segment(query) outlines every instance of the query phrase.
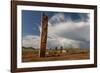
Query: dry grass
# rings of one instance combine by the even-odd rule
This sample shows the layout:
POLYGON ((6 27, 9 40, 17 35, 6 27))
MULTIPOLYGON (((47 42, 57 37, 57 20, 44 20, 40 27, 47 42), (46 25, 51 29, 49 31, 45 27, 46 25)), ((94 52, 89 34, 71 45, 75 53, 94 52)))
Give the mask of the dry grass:
POLYGON ((66 49, 65 52, 61 52, 60 50, 54 51, 56 50, 47 50, 46 57, 44 58, 40 58, 39 55, 39 50, 25 49, 23 49, 22 52, 22 62, 31 62, 44 61, 51 61, 64 60, 78 60, 89 59, 89 51, 86 49, 66 49))

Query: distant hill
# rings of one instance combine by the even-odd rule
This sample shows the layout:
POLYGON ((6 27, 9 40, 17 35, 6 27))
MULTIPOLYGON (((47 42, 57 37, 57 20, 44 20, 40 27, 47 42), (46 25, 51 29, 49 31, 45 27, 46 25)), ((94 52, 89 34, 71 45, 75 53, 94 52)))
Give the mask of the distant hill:
POLYGON ((24 47, 24 46, 21 48, 26 49, 34 49, 35 50, 37 48, 29 47, 24 47))

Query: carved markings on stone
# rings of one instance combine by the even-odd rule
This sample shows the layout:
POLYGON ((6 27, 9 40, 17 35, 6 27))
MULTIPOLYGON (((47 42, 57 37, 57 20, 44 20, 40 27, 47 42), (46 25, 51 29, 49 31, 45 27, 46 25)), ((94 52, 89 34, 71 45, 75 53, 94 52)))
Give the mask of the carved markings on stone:
POLYGON ((40 48, 40 57, 45 57, 46 51, 46 46, 47 38, 48 26, 48 16, 47 16, 43 13, 41 20, 42 19, 41 25, 42 25, 41 37, 40 48))

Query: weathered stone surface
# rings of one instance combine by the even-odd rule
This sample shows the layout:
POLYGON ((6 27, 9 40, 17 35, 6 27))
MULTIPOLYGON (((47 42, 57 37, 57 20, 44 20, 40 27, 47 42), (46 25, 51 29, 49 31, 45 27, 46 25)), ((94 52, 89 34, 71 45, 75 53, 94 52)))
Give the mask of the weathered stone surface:
POLYGON ((43 12, 42 18, 42 22, 41 23, 42 27, 41 36, 40 49, 40 57, 45 57, 46 51, 46 46, 47 38, 48 26, 48 16, 46 16, 43 12))

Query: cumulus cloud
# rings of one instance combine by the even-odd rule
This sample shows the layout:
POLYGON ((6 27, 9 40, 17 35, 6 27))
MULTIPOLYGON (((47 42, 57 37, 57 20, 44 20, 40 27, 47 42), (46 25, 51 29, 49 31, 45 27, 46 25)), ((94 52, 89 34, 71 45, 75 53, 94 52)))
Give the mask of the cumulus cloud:
POLYGON ((57 46, 61 47, 60 46, 66 47, 79 48, 89 48, 90 35, 89 26, 90 28, 89 21, 89 17, 88 17, 89 15, 87 14, 87 17, 83 15, 83 17, 80 13, 80 20, 78 21, 77 22, 72 20, 70 16, 64 17, 66 16, 62 13, 57 13, 59 14, 55 14, 54 17, 53 15, 49 21, 48 28, 48 41, 47 46, 49 47, 51 46, 52 48, 57 46))
POLYGON ((35 35, 28 35, 24 37, 23 36, 22 42, 22 46, 27 47, 39 48, 39 45, 40 37, 35 35))

